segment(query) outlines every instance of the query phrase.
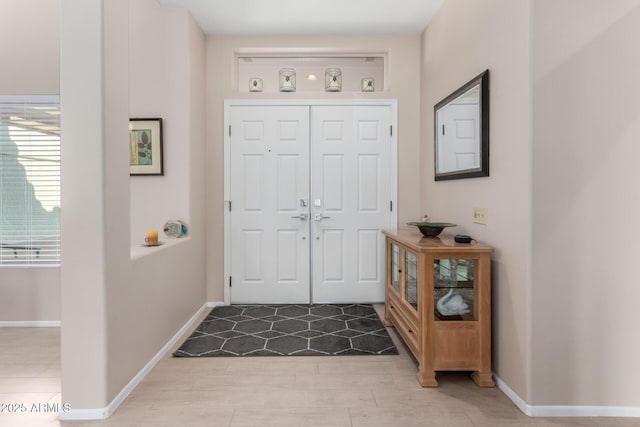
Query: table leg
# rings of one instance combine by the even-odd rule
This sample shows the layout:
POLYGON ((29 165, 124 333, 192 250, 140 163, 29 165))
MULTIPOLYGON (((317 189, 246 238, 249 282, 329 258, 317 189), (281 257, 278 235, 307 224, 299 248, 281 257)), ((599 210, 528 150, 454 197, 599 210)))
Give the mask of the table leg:
POLYGON ((471 375, 472 380, 480 387, 495 387, 495 384, 492 378, 492 374, 490 372, 488 373, 482 373, 478 371, 474 371, 471 375))

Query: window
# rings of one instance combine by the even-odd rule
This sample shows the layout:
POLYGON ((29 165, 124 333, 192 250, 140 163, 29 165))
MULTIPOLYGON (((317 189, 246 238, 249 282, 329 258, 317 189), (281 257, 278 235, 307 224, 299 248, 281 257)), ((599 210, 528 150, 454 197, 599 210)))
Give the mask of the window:
POLYGON ((34 266, 39 265, 56 265, 60 263, 60 117, 59 98, 50 96, 0 96, 0 265, 34 266))

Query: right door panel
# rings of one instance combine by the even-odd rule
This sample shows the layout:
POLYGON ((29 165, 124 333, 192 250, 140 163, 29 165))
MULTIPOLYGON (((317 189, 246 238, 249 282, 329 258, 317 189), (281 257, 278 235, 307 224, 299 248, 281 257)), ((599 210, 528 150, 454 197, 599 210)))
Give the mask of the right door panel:
POLYGON ((391 196, 391 161, 390 106, 316 106, 311 108, 311 182, 313 261, 313 302, 375 302, 384 300, 384 241, 380 230, 392 227, 391 196))

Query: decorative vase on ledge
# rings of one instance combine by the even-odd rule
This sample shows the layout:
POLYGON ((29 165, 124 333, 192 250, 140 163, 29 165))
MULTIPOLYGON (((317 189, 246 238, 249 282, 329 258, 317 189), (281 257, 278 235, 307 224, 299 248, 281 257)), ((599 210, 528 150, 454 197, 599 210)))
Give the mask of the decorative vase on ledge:
POLYGON ((374 78, 370 77, 366 77, 361 80, 361 90, 364 92, 374 92, 375 89, 374 78))
POLYGON ((342 88, 342 74, 340 68, 328 68, 325 72, 325 90, 329 92, 340 92, 342 88))
POLYGON ((249 91, 252 92, 262 92, 263 90, 263 80, 260 78, 250 78, 249 81, 249 91))
POLYGON ((291 68, 284 68, 279 71, 279 88, 280 92, 296 92, 296 74, 295 69, 291 68))

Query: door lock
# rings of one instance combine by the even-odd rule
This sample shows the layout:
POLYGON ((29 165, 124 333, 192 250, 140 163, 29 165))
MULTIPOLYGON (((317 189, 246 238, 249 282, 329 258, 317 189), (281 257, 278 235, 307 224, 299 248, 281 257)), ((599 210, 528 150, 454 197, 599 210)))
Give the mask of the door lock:
POLYGON ((314 216, 314 220, 316 221, 320 221, 324 219, 328 219, 332 218, 328 216, 324 216, 323 213, 316 213, 314 216))

